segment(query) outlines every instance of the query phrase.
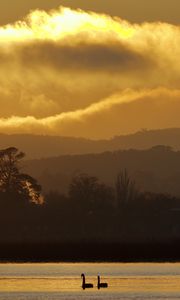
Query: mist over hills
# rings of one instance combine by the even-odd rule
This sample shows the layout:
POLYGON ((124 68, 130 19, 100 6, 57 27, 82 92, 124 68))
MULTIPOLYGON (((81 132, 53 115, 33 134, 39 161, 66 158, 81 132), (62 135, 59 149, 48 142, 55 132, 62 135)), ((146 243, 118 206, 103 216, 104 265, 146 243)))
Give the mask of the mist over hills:
POLYGON ((73 176, 79 173, 86 173, 93 176, 97 176, 101 181, 109 185, 114 185, 116 178, 118 172, 126 168, 132 178, 136 181, 137 185, 140 190, 172 194, 180 196, 180 186, 179 182, 180 174, 180 128, 172 129, 150 130, 142 130, 134 134, 117 136, 109 140, 90 140, 81 138, 52 136, 20 135, 12 135, 0 134, 0 149, 2 149, 13 146, 26 153, 26 158, 23 169, 39 180, 45 194, 51 190, 66 193, 73 176))
POLYGON ((65 155, 57 157, 26 161, 24 167, 27 172, 39 180, 45 193, 53 190, 62 193, 66 193, 70 182, 75 175, 81 173, 85 173, 89 175, 98 177, 103 182, 114 187, 117 174, 126 168, 130 176, 136 183, 139 190, 175 195, 180 196, 180 186, 179 182, 180 174, 180 151, 175 151, 167 146, 154 146, 153 148, 145 150, 122 150, 111 152, 107 152, 96 154, 72 155, 65 155))
POLYGON ((92 140, 81 138, 69 137, 51 136, 47 136, 16 134, 12 135, 0 134, 0 149, 3 149, 12 146, 16 147, 22 151, 26 153, 26 157, 29 159, 44 158, 57 156, 61 155, 72 154, 78 154, 99 153, 107 151, 115 151, 121 149, 147 149, 152 147, 156 145, 167 145, 177 150, 180 150, 180 128, 174 128, 172 129, 148 130, 142 130, 136 133, 128 135, 120 135, 108 140, 92 140))

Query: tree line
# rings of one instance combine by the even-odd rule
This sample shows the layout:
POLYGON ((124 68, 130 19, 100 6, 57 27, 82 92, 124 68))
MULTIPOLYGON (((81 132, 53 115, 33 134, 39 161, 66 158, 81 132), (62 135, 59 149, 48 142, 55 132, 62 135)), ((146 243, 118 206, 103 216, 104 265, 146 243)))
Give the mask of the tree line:
POLYGON ((42 188, 34 178, 23 172, 21 161, 26 155, 16 148, 11 147, 0 151, 0 243, 7 242, 15 242, 26 241, 30 242, 83 241, 95 241, 110 242, 115 241, 128 242, 147 241, 152 240, 156 241, 160 239, 164 240, 177 238, 180 233, 179 219, 180 203, 180 199, 169 195, 140 191, 136 186, 135 182, 131 179, 126 169, 120 171, 117 175, 114 186, 108 186, 100 181, 97 177, 86 174, 78 174, 72 178, 67 194, 61 194, 56 191, 50 191, 46 195, 42 195, 42 188))

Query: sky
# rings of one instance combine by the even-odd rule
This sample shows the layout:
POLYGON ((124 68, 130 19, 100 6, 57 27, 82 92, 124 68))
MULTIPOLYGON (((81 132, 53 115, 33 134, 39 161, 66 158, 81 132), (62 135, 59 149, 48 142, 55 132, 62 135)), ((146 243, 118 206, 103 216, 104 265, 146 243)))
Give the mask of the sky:
POLYGON ((7 133, 27 133, 51 135, 76 136, 96 139, 105 138, 110 138, 116 135, 132 133, 142 129, 154 129, 174 127, 180 127, 180 84, 179 80, 180 66, 180 25, 178 19, 180 0, 153 0, 149 1, 139 0, 84 1, 78 0, 49 1, 43 0, 13 0, 0 2, 0 132, 7 133))

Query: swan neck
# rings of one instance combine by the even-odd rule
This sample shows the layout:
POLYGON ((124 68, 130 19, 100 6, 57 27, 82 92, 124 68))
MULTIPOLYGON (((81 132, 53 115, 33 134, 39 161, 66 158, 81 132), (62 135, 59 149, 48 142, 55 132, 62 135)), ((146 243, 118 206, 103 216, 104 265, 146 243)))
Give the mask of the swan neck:
POLYGON ((85 283, 85 275, 83 274, 81 275, 82 279, 82 284, 84 287, 85 283))

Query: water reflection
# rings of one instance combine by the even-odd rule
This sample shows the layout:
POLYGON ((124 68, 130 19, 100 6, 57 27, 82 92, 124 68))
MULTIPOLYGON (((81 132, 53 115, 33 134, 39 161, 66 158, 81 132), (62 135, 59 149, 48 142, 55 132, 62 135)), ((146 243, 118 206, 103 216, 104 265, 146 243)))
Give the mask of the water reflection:
MULTIPOLYGON (((81 278, 54 278, 0 278, 0 291, 3 292, 70 292, 79 292, 82 290, 81 285, 81 278)), ((155 277, 146 277, 106 278, 105 279, 108 283, 108 289, 105 291, 112 292, 159 292, 163 291, 172 292, 180 292, 180 277, 173 277, 175 276, 167 277, 155 277)), ((96 278, 90 277, 90 281, 93 283, 94 287, 90 292, 97 290, 97 282, 96 278)))
POLYGON ((20 265, 16 264, 0 264, 0 299, 16 299, 16 294, 18 300, 22 295, 22 299, 55 299, 80 299, 106 299, 173 299, 180 298, 180 264, 24 264, 20 265), (86 271, 88 282, 93 283, 94 287, 93 289, 82 290, 81 271, 86 271), (97 290, 97 275, 100 272, 102 276, 102 281, 108 282, 108 289, 97 290))

